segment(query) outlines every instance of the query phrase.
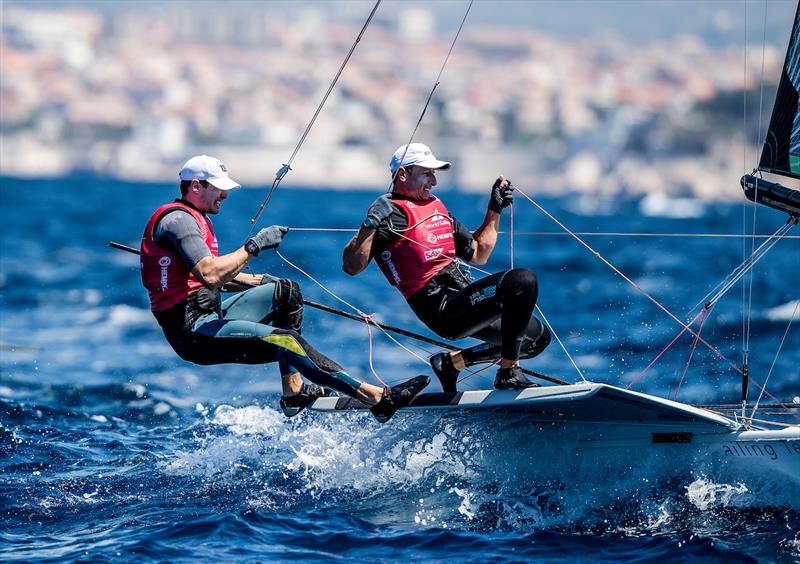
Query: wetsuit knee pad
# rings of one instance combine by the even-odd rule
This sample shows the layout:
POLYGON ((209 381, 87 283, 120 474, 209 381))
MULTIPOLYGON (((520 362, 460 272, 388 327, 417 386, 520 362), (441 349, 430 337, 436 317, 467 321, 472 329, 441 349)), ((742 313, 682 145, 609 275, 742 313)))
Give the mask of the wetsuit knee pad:
POLYGON ((303 298, 298 284, 294 280, 279 279, 275 287, 275 291, 276 313, 273 321, 273 325, 282 329, 288 329, 300 333, 303 321, 303 298))
POLYGON ((503 275, 498 283, 498 294, 504 297, 515 295, 527 295, 535 303, 538 297, 538 281, 534 272, 528 269, 521 268, 517 268, 508 271, 503 275))

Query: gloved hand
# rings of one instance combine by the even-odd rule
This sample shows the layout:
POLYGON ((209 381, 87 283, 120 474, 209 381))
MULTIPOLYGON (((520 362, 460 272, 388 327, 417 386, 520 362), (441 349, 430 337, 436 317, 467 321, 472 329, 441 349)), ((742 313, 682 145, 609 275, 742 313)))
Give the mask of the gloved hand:
POLYGON ((367 216, 362 225, 368 228, 376 229, 385 221, 390 217, 394 210, 394 208, 388 194, 383 194, 373 202, 367 212, 367 216))
POLYGON ((514 188, 510 181, 501 177, 497 178, 492 188, 491 195, 488 207, 491 210, 501 214, 503 208, 507 207, 513 203, 513 192, 514 188))
POLYGON ((254 256, 258 255, 261 250, 277 248, 282 241, 284 237, 289 230, 287 226, 278 226, 274 225, 262 229, 255 235, 246 241, 244 245, 247 252, 254 256))

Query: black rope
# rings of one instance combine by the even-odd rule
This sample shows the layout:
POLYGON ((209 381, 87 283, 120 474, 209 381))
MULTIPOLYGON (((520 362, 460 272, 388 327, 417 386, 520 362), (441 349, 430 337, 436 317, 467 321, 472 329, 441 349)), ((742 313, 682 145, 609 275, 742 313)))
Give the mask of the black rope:
POLYGON ((382 0, 377 0, 373 8, 332 81, 301 137, 288 161, 279 169, 268 193, 255 215, 251 220, 251 226, 247 238, 251 236, 263 212, 269 203, 273 194, 277 189, 285 175, 291 170, 291 165, 310 131, 349 60, 374 16, 382 0))

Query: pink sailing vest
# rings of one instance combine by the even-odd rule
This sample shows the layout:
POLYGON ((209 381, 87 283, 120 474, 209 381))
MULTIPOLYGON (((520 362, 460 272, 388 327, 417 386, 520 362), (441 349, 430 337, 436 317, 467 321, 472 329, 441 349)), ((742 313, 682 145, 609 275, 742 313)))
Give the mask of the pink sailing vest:
POLYGON ((403 199, 391 199, 403 211, 408 219, 408 229, 400 234, 399 239, 391 244, 374 258, 390 284, 397 287, 407 300, 419 290, 435 275, 450 264, 455 256, 454 230, 447 209, 438 198, 431 196, 429 200, 422 202, 415 202, 403 199))
POLYGON ((214 256, 218 256, 218 244, 210 219, 195 209, 178 201, 160 206, 150 218, 143 233, 140 250, 142 283, 148 291, 151 304, 151 310, 155 312, 165 310, 180 302, 203 286, 202 282, 196 277, 184 263, 176 251, 163 249, 156 244, 153 238, 157 221, 170 209, 181 209, 191 214, 197 222, 207 245, 214 256))

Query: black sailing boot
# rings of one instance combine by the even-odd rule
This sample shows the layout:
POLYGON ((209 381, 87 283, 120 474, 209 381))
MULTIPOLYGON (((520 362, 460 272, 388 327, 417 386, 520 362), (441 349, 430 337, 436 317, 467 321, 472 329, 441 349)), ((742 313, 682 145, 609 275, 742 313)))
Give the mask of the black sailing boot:
POLYGON ((433 355, 430 359, 430 365, 441 384, 443 392, 457 392, 457 382, 459 371, 454 367, 451 355, 446 352, 433 355))
POLYGON ((494 387, 499 390, 522 390, 528 388, 539 387, 539 384, 533 382, 528 379, 522 371, 521 367, 516 366, 505 368, 501 367, 497 371, 494 387))
POLYGON ((280 400, 280 406, 284 414, 287 418, 292 417, 298 414, 317 399, 323 397, 331 395, 331 391, 316 384, 310 383, 303 383, 299 393, 289 396, 282 396, 280 400))
POLYGON ((430 382, 430 377, 422 375, 413 378, 390 388, 384 394, 380 402, 369 409, 373 415, 379 422, 384 423, 388 421, 398 409, 409 405, 416 395, 420 393, 430 382))

